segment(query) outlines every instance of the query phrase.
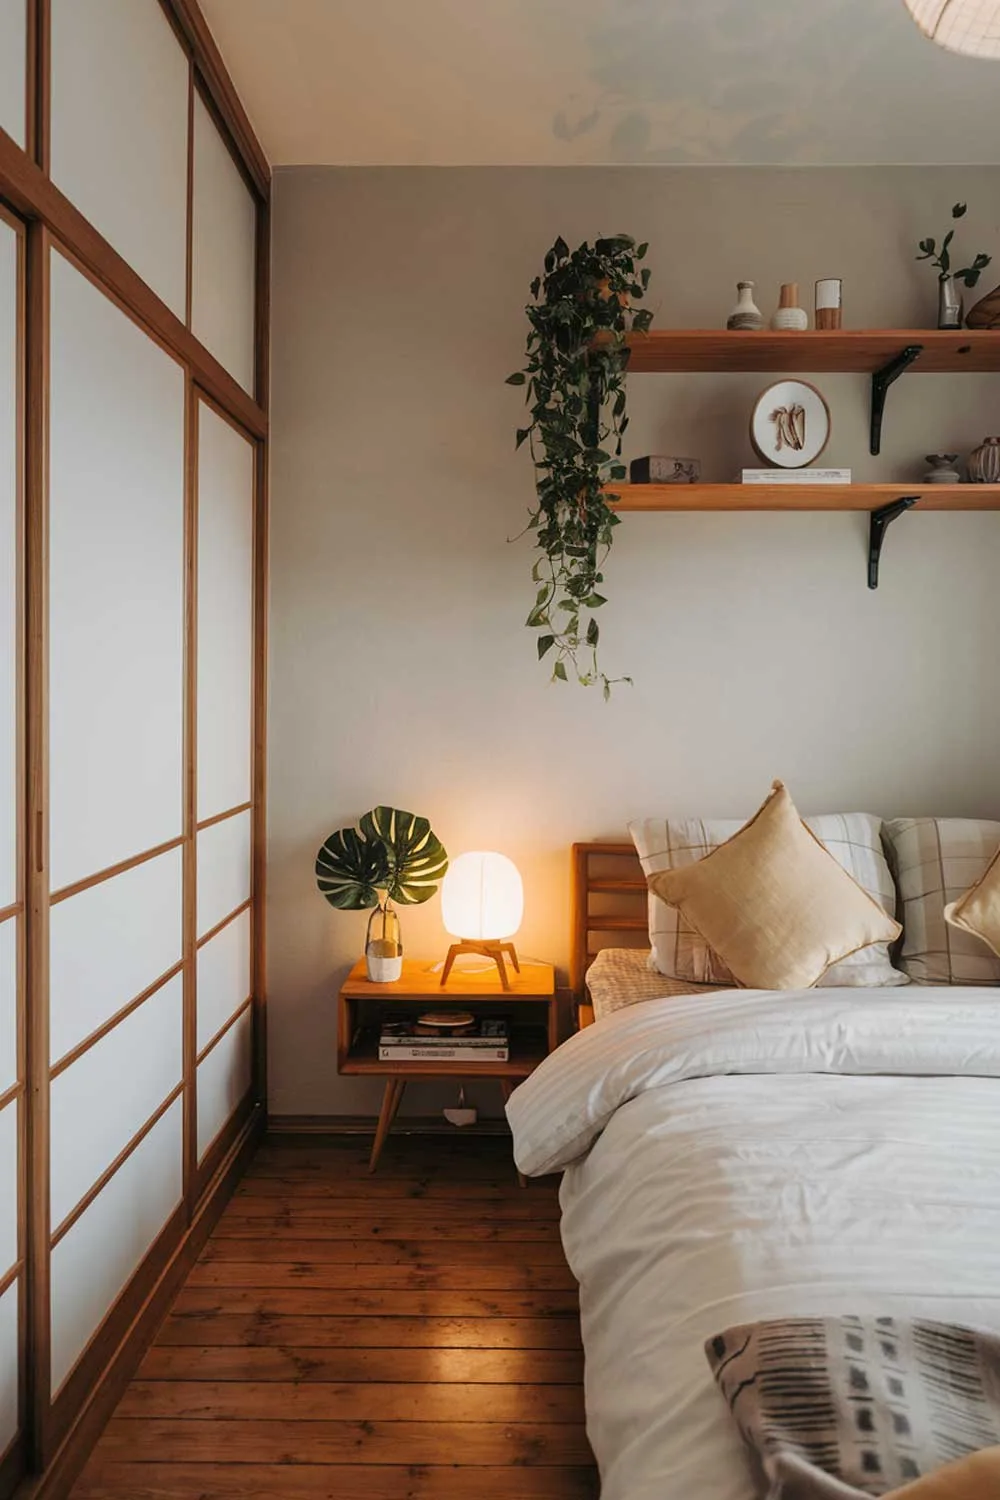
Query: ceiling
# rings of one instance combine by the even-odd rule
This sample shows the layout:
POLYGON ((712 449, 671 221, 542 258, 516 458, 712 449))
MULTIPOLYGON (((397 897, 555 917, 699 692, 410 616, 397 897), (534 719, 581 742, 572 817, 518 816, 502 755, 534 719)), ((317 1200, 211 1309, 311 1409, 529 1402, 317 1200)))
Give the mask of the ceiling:
POLYGON ((1000 63, 951 55, 922 37, 899 0, 202 0, 202 6, 272 164, 515 165, 683 164, 690 165, 1000 163, 1000 63))

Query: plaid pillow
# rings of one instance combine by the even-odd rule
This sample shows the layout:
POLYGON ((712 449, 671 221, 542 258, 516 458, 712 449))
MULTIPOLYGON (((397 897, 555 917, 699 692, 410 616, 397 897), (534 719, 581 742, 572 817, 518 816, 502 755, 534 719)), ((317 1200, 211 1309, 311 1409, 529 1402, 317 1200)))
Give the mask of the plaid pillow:
POLYGON ((904 931, 900 965, 914 982, 929 984, 1000 984, 1000 960, 981 939, 945 922, 944 906, 958 899, 981 878, 1000 847, 1000 822, 970 819, 907 818, 887 821, 884 826, 888 849, 898 885, 904 931))
MULTIPOLYGON (((896 889, 881 845, 881 819, 861 813, 826 815, 803 820, 828 851, 891 918, 896 915, 896 889)), ((655 968, 664 975, 699 983, 732 986, 736 983, 727 966, 692 927, 686 924, 677 909, 669 906, 651 892, 649 898, 649 930, 655 968)), ((683 820, 645 819, 628 824, 646 876, 699 861, 745 826, 743 820, 683 820)), ((862 987, 893 986, 908 983, 907 976, 892 966, 888 944, 880 943, 863 948, 830 967, 817 982, 822 987, 862 987)))

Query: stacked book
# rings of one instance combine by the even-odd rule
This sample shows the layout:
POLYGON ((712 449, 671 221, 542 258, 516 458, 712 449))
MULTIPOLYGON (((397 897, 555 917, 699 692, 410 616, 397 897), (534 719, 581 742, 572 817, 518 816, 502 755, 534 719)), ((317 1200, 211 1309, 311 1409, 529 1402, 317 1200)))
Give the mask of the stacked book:
POLYGON ((509 1060, 509 1030, 507 1020, 482 1018, 469 1025, 450 1027, 422 1025, 419 1020, 383 1021, 379 1041, 379 1060, 385 1062, 430 1061, 479 1063, 492 1062, 505 1062, 509 1060))
POLYGON ((744 468, 739 479, 744 484, 765 484, 772 485, 780 483, 793 484, 851 484, 852 472, 849 468, 826 468, 810 467, 781 469, 783 468, 744 468))

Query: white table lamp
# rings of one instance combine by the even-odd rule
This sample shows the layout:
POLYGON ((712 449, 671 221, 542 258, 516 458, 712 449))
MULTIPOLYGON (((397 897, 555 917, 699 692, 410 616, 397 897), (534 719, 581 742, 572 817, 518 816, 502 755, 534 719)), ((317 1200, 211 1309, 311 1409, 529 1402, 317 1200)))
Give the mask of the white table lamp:
POLYGON ((477 953, 496 962, 503 989, 510 988, 504 960, 505 953, 519 974, 520 968, 515 948, 510 940, 519 929, 523 914, 523 886, 520 874, 511 860, 499 853, 475 851, 461 855, 450 864, 441 888, 443 921, 447 932, 460 940, 450 946, 442 971, 441 985, 446 983, 456 957, 463 953, 477 953))

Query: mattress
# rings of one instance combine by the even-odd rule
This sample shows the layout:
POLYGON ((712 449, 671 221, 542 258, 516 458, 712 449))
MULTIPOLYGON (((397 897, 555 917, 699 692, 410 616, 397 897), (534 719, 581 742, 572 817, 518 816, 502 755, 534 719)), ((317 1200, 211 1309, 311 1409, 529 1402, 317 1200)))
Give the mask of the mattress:
POLYGON ((602 1500, 751 1500, 755 1489, 738 1433, 708 1368, 703 1343, 724 1328, 758 1319, 847 1314, 934 1318, 1000 1331, 1000 998, 998 989, 923 987, 774 993, 744 990, 655 1000, 614 1012, 560 1046, 513 1094, 507 1104, 518 1168, 531 1175, 561 1169, 562 1237, 568 1260, 580 1284, 588 1432, 602 1475, 602 1500))
POLYGON ((585 974, 596 1020, 638 1002, 674 996, 712 993, 720 988, 664 976, 651 967, 651 951, 647 948, 606 948, 598 953, 585 974))

